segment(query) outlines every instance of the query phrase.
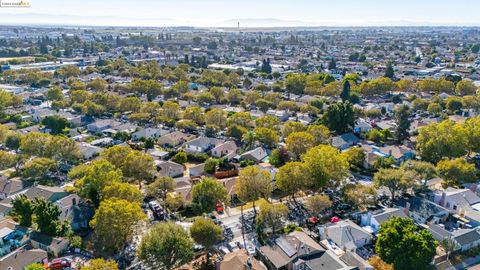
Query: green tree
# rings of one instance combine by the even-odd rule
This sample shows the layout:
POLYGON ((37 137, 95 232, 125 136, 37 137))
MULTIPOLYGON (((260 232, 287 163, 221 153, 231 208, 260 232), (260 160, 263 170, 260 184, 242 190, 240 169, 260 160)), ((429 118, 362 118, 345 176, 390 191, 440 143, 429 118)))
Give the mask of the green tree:
POLYGON ((207 125, 211 125, 221 129, 225 128, 227 120, 226 116, 224 111, 220 109, 212 109, 205 113, 205 121, 207 125))
POLYGON ((184 151, 180 151, 176 153, 172 160, 177 163, 182 164, 186 163, 188 159, 187 155, 184 151))
POLYGON ((147 265, 153 269, 168 270, 177 268, 189 262, 194 259, 193 242, 184 229, 179 225, 169 222, 165 223, 158 223, 143 237, 138 250, 138 257, 147 265))
POLYGON ((26 227, 31 227, 32 223, 32 218, 34 210, 34 204, 29 200, 25 194, 21 194, 15 198, 12 202, 13 210, 12 208, 13 215, 17 216, 19 219, 19 224, 26 227))
POLYGON ((306 199, 305 206, 308 211, 310 215, 317 216, 324 212, 328 208, 332 207, 333 203, 327 195, 313 195, 315 196, 311 196, 306 199))
POLYGON ((81 270, 118 270, 118 265, 115 261, 111 260, 106 260, 99 258, 91 260, 90 260, 88 265, 81 268, 81 270))
POLYGON ((412 171, 416 176, 417 180, 423 181, 424 186, 425 185, 427 184, 427 180, 429 180, 437 176, 438 174, 436 167, 431 163, 424 161, 409 160, 407 161, 406 161, 401 165, 401 169, 408 171, 412 171))
POLYGON ((60 208, 52 202, 48 201, 43 198, 36 198, 34 202, 34 219, 39 231, 43 233, 53 237, 58 236, 64 236, 68 228, 65 228, 66 224, 62 224, 59 219, 61 212, 60 208))
POLYGON ((477 177, 478 172, 474 164, 466 162, 468 161, 464 158, 455 158, 457 159, 445 160, 441 160, 437 165, 437 170, 442 178, 450 184, 457 186, 459 186, 463 184, 468 183, 476 182, 478 178, 477 177))
POLYGON ((350 184, 345 186, 343 193, 346 200, 350 202, 361 210, 366 211, 368 206, 375 206, 376 204, 377 190, 373 186, 369 186, 361 184, 350 184))
POLYGON ((462 99, 458 97, 454 96, 450 97, 448 97, 446 101, 446 108, 452 112, 456 112, 461 110, 463 106, 462 99))
POLYGON ((351 131, 354 125, 355 117, 353 107, 351 103, 347 101, 348 102, 337 103, 339 102, 333 104, 328 107, 322 119, 325 124, 329 129, 341 134, 351 131))
POLYGON ((42 124, 47 128, 51 130, 52 134, 57 134, 62 133, 65 128, 70 127, 70 124, 67 119, 57 115, 52 115, 54 116, 47 116, 42 120, 42 124))
POLYGON ((149 155, 140 151, 132 149, 128 146, 113 146, 102 152, 101 156, 111 163, 117 168, 121 169, 124 177, 131 182, 137 180, 140 184, 142 180, 150 180, 152 177, 154 167, 153 158, 149 155))
POLYGON ((480 116, 479 116, 467 119, 464 125, 465 130, 468 135, 467 137, 468 143, 467 143, 469 151, 480 152, 480 116))
POLYGON ((397 192, 403 192, 415 185, 414 180, 414 174, 409 171, 407 171, 400 169, 380 169, 374 176, 374 184, 375 188, 386 187, 390 191, 393 201, 396 197, 397 192))
POLYGON ((306 84, 306 78, 304 75, 300 74, 289 74, 286 78, 285 83, 285 87, 287 91, 288 92, 294 94, 303 94, 306 84))
POLYGON ((410 110, 408 106, 404 105, 397 107, 394 111, 394 120, 396 124, 396 129, 395 133, 397 141, 401 142, 409 137, 410 122, 409 118, 410 114, 410 110))
POLYGON ((458 95, 463 96, 469 95, 473 95, 476 93, 477 89, 477 88, 473 82, 474 81, 468 80, 461 80, 456 84, 455 91, 458 95))
POLYGON ((214 174, 216 171, 218 163, 218 160, 213 158, 210 158, 206 160, 204 167, 205 172, 210 174, 214 174))
POLYGON ((156 198, 161 198, 165 201, 166 196, 168 192, 173 192, 175 188, 176 183, 174 179, 168 176, 161 176, 156 178, 154 182, 150 183, 146 188, 146 193, 148 196, 152 196, 156 198))
POLYGON ((102 201, 93 218, 90 222, 90 226, 95 230, 96 239, 95 244, 97 249, 108 253, 112 253, 121 250, 126 244, 132 240, 135 225, 139 222, 147 218, 143 211, 138 203, 129 202, 125 200, 113 198, 113 199, 104 200, 102 201))
POLYGON ((217 244, 222 238, 222 229, 217 225, 210 219, 205 218, 201 217, 197 217, 194 221, 190 230, 190 234, 194 241, 199 244, 203 246, 207 252, 207 262, 209 262, 209 254, 212 250, 215 244, 217 244))
POLYGON ((102 200, 114 198, 121 199, 131 202, 142 203, 143 199, 143 196, 140 190, 136 187, 128 183, 113 182, 112 184, 108 185, 103 189, 102 194, 102 200))
POLYGON ((334 184, 342 179, 347 175, 349 167, 348 163, 344 156, 336 149, 328 145, 320 145, 310 149, 302 156, 302 160, 305 164, 306 174, 309 180, 308 186, 315 189, 321 188, 329 184, 334 184))
POLYGON ((395 77, 394 70, 392 64, 388 64, 386 69, 384 77, 386 77, 392 79, 395 77))
POLYGON ((376 244, 375 249, 380 258, 387 263, 393 264, 393 270, 420 270, 427 269, 435 256, 437 243, 429 231, 425 230, 419 230, 415 223, 409 218, 401 218, 395 217, 385 222, 381 225, 376 244))
POLYGON ((22 174, 24 177, 34 181, 37 180, 41 180, 47 173, 47 172, 51 171, 55 169, 56 165, 55 161, 52 160, 48 158, 42 158, 36 157, 38 158, 34 158, 26 163, 22 169, 22 174))
POLYGON ((34 264, 31 264, 25 267, 25 270, 45 270, 45 268, 42 264, 36 263, 32 263, 34 264))
POLYGON ((274 234, 283 226, 284 220, 288 214, 288 207, 282 203, 272 204, 267 201, 262 199, 259 204, 260 211, 257 217, 257 221, 259 226, 269 227, 272 231, 272 234, 274 234))
POLYGON ((307 133, 308 131, 315 139, 315 145, 324 144, 328 144, 329 140, 331 136, 331 132, 326 126, 317 124, 313 124, 315 125, 309 125, 307 129, 307 133))
POLYGON ((269 128, 261 127, 260 128, 256 128, 254 129, 255 137, 258 141, 266 147, 271 148, 275 147, 279 140, 280 139, 278 133, 274 130, 269 128))
POLYGON ((391 168, 394 164, 395 166, 396 162, 395 159, 391 156, 385 157, 381 156, 377 156, 373 162, 372 167, 377 170, 391 168))
POLYGON ((50 88, 49 89, 46 94, 46 98, 51 101, 59 101, 63 100, 64 97, 62 89, 59 87, 55 86, 50 88))
POLYGON ((287 137, 285 141, 286 143, 286 148, 292 153, 293 153, 296 158, 299 159, 301 155, 305 153, 308 149, 312 148, 315 144, 315 138, 310 133, 306 132, 293 132, 287 137))
POLYGON ((340 96, 343 102, 351 100, 350 99, 350 84, 349 80, 344 80, 343 87, 342 91, 340 96))
POLYGON ((273 149, 271 154, 269 157, 269 163, 274 166, 278 168, 282 166, 287 162, 290 160, 290 156, 289 152, 283 147, 273 149))
POLYGON ((215 179, 209 178, 205 178, 199 183, 194 185, 191 192, 192 204, 196 210, 200 213, 206 213, 210 212, 214 210, 217 202, 228 203, 229 199, 227 190, 222 184, 215 179))
POLYGON ((255 201, 261 198, 269 198, 271 194, 273 186, 272 187, 271 175, 265 170, 263 170, 256 166, 247 166, 241 171, 240 171, 238 179, 236 181, 234 186, 236 195, 244 202, 252 202, 253 204, 255 214, 256 214, 255 201))
POLYGON ((282 132, 283 137, 288 137, 291 133, 296 132, 306 131, 306 126, 300 122, 290 121, 289 121, 285 123, 283 127, 282 132))
POLYGON ((244 127, 237 124, 230 124, 227 128, 226 134, 229 138, 230 137, 234 138, 238 140, 242 138, 244 134, 248 133, 248 129, 244 127))
POLYGON ((99 159, 87 165, 80 165, 73 169, 69 173, 69 177, 76 180, 75 185, 79 190, 79 195, 91 201, 96 206, 98 206, 102 197, 102 192, 106 186, 110 185, 116 182, 121 182, 122 178, 122 174, 120 170, 115 168, 111 163, 105 160, 99 159))
POLYGON ((366 156, 365 150, 360 147, 351 147, 346 151, 342 153, 345 157, 349 165, 351 170, 357 171, 362 170, 360 169, 364 167, 366 156))
POLYGON ((295 200, 295 194, 306 187, 306 182, 305 173, 306 169, 304 163, 300 162, 289 162, 281 167, 276 175, 276 184, 279 189, 285 193, 291 195, 293 200, 295 200))
POLYGON ((418 153, 423 160, 435 163, 444 158, 453 158, 463 156, 467 153, 468 141, 465 130, 461 125, 456 125, 451 121, 447 120, 440 123, 433 123, 419 129, 419 134, 417 140, 417 149, 418 153))
POLYGON ((15 165, 16 157, 16 155, 6 151, 0 150, 0 170, 4 170, 10 168, 15 165))

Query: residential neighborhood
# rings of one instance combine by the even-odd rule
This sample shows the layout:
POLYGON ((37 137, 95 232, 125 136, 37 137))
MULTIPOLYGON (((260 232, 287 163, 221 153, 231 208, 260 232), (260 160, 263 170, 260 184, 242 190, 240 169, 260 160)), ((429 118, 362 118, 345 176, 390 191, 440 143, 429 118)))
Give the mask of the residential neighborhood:
POLYGON ((270 27, 266 26, 242 27, 240 20, 230 27, 69 25, 3 23, 0 17, 0 202, 0 270, 117 270, 192 269, 324 270, 376 270, 479 269, 480 255, 480 28, 476 26, 324 26, 270 27))

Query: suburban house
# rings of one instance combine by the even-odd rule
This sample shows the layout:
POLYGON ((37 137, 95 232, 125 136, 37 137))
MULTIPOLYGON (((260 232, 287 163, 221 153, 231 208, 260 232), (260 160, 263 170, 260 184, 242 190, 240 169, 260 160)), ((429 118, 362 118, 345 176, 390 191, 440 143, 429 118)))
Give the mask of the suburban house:
POLYGON ((184 172, 184 166, 180 164, 176 163, 172 161, 168 161, 160 160, 162 161, 156 160, 154 160, 157 170, 157 174, 160 176, 169 176, 173 178, 183 176, 184 172))
POLYGON ((205 163, 201 163, 188 168, 189 174, 191 176, 200 176, 204 174, 205 174, 204 167, 205 167, 205 163))
POLYGON ((18 192, 19 192, 25 188, 24 185, 23 181, 19 177, 7 179, 9 178, 3 176, 1 177, 0 178, 0 200, 2 200, 18 192))
POLYGON ((448 209, 454 210, 456 213, 461 214, 470 207, 480 203, 480 198, 473 192, 469 189, 458 189, 450 187, 442 191, 436 191, 433 198, 434 202, 448 209))
POLYGON ((55 202, 56 205, 60 208, 61 212, 60 216, 60 220, 64 221, 68 221, 72 228, 72 230, 76 231, 81 229, 85 229, 89 227, 88 223, 94 214, 94 209, 81 201, 81 198, 75 194, 71 194, 55 202))
POLYGON ((418 224, 437 224, 445 222, 448 217, 451 211, 447 209, 426 199, 421 198, 417 197, 412 197, 407 199, 403 198, 399 199, 396 203, 397 206, 404 210, 404 212, 418 224))
POLYGON ((109 119, 104 119, 100 120, 97 120, 87 125, 87 130, 92 133, 99 133, 105 131, 103 130, 111 129, 114 125, 114 121, 109 119))
POLYGON ((453 239, 452 239, 455 244, 455 249, 453 250, 459 250, 462 252, 464 252, 468 250, 479 246, 480 244, 480 234, 478 230, 476 229, 461 229, 457 230, 452 233, 453 237, 453 239))
POLYGON ((30 232, 30 240, 32 247, 41 249, 47 251, 48 254, 52 254, 53 256, 57 257, 64 253, 68 247, 70 242, 67 238, 57 237, 51 237, 42 233, 38 232, 30 232))
POLYGON ((211 151, 211 156, 219 158, 224 156, 231 157, 232 157, 236 155, 237 147, 234 141, 227 141, 225 142, 220 144, 214 147, 211 151))
POLYGON ((131 134, 132 138, 132 140, 137 141, 141 139, 155 139, 155 140, 166 134, 170 133, 170 131, 161 129, 159 128, 145 128, 131 134))
POLYGON ((265 245, 259 248, 260 252, 260 256, 270 269, 290 269, 294 270, 307 269, 349 270, 358 269, 357 267, 350 267, 342 261, 331 251, 325 249, 303 231, 296 231, 284 236, 280 236, 273 240, 268 241, 265 245))
POLYGON ((218 139, 202 136, 197 138, 196 138, 187 142, 184 144, 185 148, 185 151, 190 152, 198 153, 202 153, 207 151, 222 143, 222 141, 218 139))
POLYGON ((261 262, 250 256, 247 251, 243 250, 238 250, 234 252, 229 253, 224 256, 223 260, 217 263, 216 270, 248 270, 246 269, 253 270, 267 270, 266 266, 261 262))
POLYGON ((11 270, 24 270, 26 266, 35 263, 40 263, 42 264, 48 260, 47 252, 41 249, 31 249, 24 247, 25 248, 20 248, 12 252, 5 256, 0 258, 0 269, 11 270))
POLYGON ((258 147, 254 149, 246 152, 240 155, 239 159, 242 160, 251 160, 258 164, 259 163, 263 162, 263 161, 268 155, 265 149, 261 147, 258 147))
POLYGON ((21 226, 17 223, 10 219, 4 218, 2 217, 0 221, 0 257, 4 256, 8 254, 12 251, 25 245, 28 244, 29 240, 28 233, 29 229, 25 227, 21 226))
POLYGON ((195 138, 195 136, 190 134, 187 134, 179 131, 175 131, 162 136, 161 136, 157 141, 159 145, 169 147, 176 147, 182 144, 195 138))
POLYGON ((166 159, 169 155, 169 152, 161 150, 155 149, 150 149, 146 152, 150 155, 155 159, 158 160, 162 160, 166 159))
POLYGON ((92 144, 82 142, 78 144, 80 152, 82 155, 83 159, 88 160, 90 160, 99 155, 103 150, 103 148, 96 146, 90 145, 92 144))
POLYGON ((356 144, 361 140, 352 133, 347 133, 342 135, 333 137, 331 139, 331 145, 334 147, 339 149, 340 150, 345 150, 352 146, 356 144))
POLYGON ((395 208, 387 208, 372 212, 368 212, 361 215, 361 227, 367 231, 376 234, 380 228, 381 224, 393 217, 407 217, 403 209, 395 208))
POLYGON ((352 221, 350 220, 343 220, 336 223, 323 226, 319 226, 319 236, 321 240, 329 240, 334 242, 336 246, 343 250, 348 250, 353 251, 366 245, 371 243, 373 236, 367 231, 352 221))
POLYGON ((358 133, 357 134, 369 132, 372 128, 372 126, 367 120, 360 118, 354 126, 354 133, 358 133))

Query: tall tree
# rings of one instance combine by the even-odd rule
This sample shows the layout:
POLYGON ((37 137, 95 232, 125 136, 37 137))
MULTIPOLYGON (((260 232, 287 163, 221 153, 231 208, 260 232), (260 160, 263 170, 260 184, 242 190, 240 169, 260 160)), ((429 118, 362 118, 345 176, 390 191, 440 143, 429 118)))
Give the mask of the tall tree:
POLYGON ((95 230, 96 241, 95 242, 96 248, 100 251, 111 253, 121 250, 125 245, 127 243, 131 241, 134 231, 134 227, 139 222, 147 218, 139 204, 120 199, 114 198, 102 201, 93 218, 90 222, 90 226, 95 230))
POLYGON ((256 213, 255 205, 255 201, 261 198, 268 198, 272 191, 272 183, 270 174, 266 171, 261 169, 257 166, 248 166, 241 171, 237 180, 235 183, 235 191, 237 195, 242 201, 247 202, 253 202, 254 212, 256 213))
POLYGON ((98 206, 102 197, 102 192, 106 186, 113 184, 113 183, 122 181, 122 174, 120 170, 115 168, 110 162, 102 159, 98 159, 87 165, 81 165, 74 168, 69 172, 69 177, 72 179, 76 179, 75 185, 79 190, 79 195, 91 201, 96 206, 98 206))
POLYGON ((454 186, 459 186, 466 183, 471 183, 476 182, 478 178, 477 175, 478 172, 474 164, 470 163, 464 158, 458 158, 450 160, 441 160, 437 165, 437 170, 442 178, 449 184, 456 185, 454 186))
POLYGON ((305 206, 308 211, 310 215, 317 216, 333 205, 331 200, 330 199, 327 195, 313 195, 315 196, 308 197, 306 200, 305 206))
POLYGON ((386 70, 384 76, 385 77, 392 79, 395 77, 393 66, 391 63, 389 63, 386 68, 386 70))
POLYGON ((405 218, 393 217, 381 225, 375 248, 376 252, 383 261, 393 265, 393 270, 419 270, 428 269, 435 255, 437 243, 430 232, 426 230, 419 230, 416 224, 409 218, 405 218))
POLYGON ((12 202, 13 209, 12 210, 13 214, 19 218, 19 224, 26 227, 31 227, 32 223, 32 218, 34 210, 34 204, 29 200, 25 194, 21 194, 15 198, 12 202))
POLYGON ((219 182, 215 179, 211 178, 205 178, 199 183, 194 185, 192 189, 191 195, 192 199, 192 204, 198 213, 207 213, 213 211, 215 207, 218 202, 223 203, 228 203, 229 199, 228 193, 225 187, 219 182))
POLYGON ((401 142, 409 137, 410 120, 409 121, 410 114, 410 110, 408 106, 407 105, 403 105, 398 107, 397 107, 394 112, 394 120, 396 124, 396 130, 395 134, 397 141, 397 142, 401 142))
POLYGON ((288 207, 282 203, 272 204, 267 201, 263 199, 259 202, 260 211, 257 217, 257 222, 260 227, 269 227, 272 231, 273 235, 283 226, 284 220, 288 214, 288 207))
POLYGON ((203 246, 207 252, 207 262, 210 263, 210 253, 215 244, 216 244, 221 240, 222 236, 222 229, 217 225, 210 219, 205 218, 201 217, 197 217, 194 221, 190 230, 190 234, 194 241, 199 244, 203 246))
POLYGON ((193 247, 193 242, 184 229, 179 225, 169 222, 165 223, 158 223, 143 237, 138 250, 138 255, 140 260, 153 269, 168 270, 177 268, 190 261, 194 258, 193 247))
POLYGON ((429 162, 436 163, 444 158, 454 158, 463 156, 467 153, 468 145, 468 137, 465 129, 463 126, 454 124, 452 121, 447 120, 440 123, 433 123, 419 129, 419 134, 417 140, 417 150, 422 159, 429 162))
POLYGON ((61 211, 59 207, 53 203, 42 198, 36 198, 34 202, 34 208, 35 222, 37 225, 39 231, 43 233, 54 237, 57 236, 64 236, 68 229, 67 224, 62 224, 59 218, 61 213, 61 211))
POLYGON ((342 92, 341 92, 340 96, 343 102, 351 100, 350 99, 350 84, 349 80, 344 80, 342 92))
POLYGON ((103 189, 102 194, 102 200, 114 198, 121 199, 131 202, 142 203, 143 199, 143 196, 141 192, 138 188, 131 184, 126 183, 115 182, 109 185, 108 185, 103 189))
POLYGON ((285 141, 287 149, 298 159, 299 159, 301 155, 305 153, 308 149, 312 148, 315 144, 315 138, 310 133, 303 131, 299 132, 294 132, 289 135, 288 136, 285 141))
POLYGON ((348 163, 344 156, 340 152, 340 151, 328 145, 320 145, 310 149, 302 156, 302 160, 305 164, 307 180, 309 180, 307 184, 310 188, 319 189, 324 187, 330 184, 335 185, 347 175, 349 167, 348 163))
POLYGON ((276 184, 279 189, 287 194, 291 195, 293 200, 295 200, 295 194, 301 190, 306 187, 306 181, 305 170, 306 172, 305 164, 301 162, 289 162, 281 167, 276 175, 276 184))
POLYGON ((401 191, 405 191, 409 188, 414 186, 414 175, 412 172, 406 171, 402 169, 380 169, 374 176, 374 186, 377 188, 382 187, 386 187, 390 191, 393 201, 396 197, 396 193, 401 191))
POLYGON ((353 107, 349 101, 340 103, 338 102, 333 104, 328 107, 322 119, 325 124, 329 129, 341 134, 351 131, 353 129, 355 118, 353 107))

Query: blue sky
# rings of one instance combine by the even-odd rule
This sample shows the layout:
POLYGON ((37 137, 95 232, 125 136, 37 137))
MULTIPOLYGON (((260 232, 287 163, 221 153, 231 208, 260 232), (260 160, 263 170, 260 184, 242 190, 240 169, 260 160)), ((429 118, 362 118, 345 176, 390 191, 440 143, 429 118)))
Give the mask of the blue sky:
POLYGON ((337 0, 185 0, 59 0, 31 0, 32 8, 0 8, 0 22, 18 23, 26 20, 30 22, 45 23, 55 22, 69 24, 77 24, 81 22, 87 22, 91 24, 103 24, 120 25, 124 24, 137 25, 148 25, 153 24, 207 26, 229 25, 231 19, 248 19, 271 18, 296 22, 275 22, 291 24, 328 25, 394 25, 406 21, 417 24, 479 25, 480 25, 480 1, 475 0, 337 0), (73 17, 50 16, 49 20, 43 15, 75 15, 83 17, 96 17, 97 20, 90 20, 73 17), (110 18, 97 18, 101 16, 110 18))

